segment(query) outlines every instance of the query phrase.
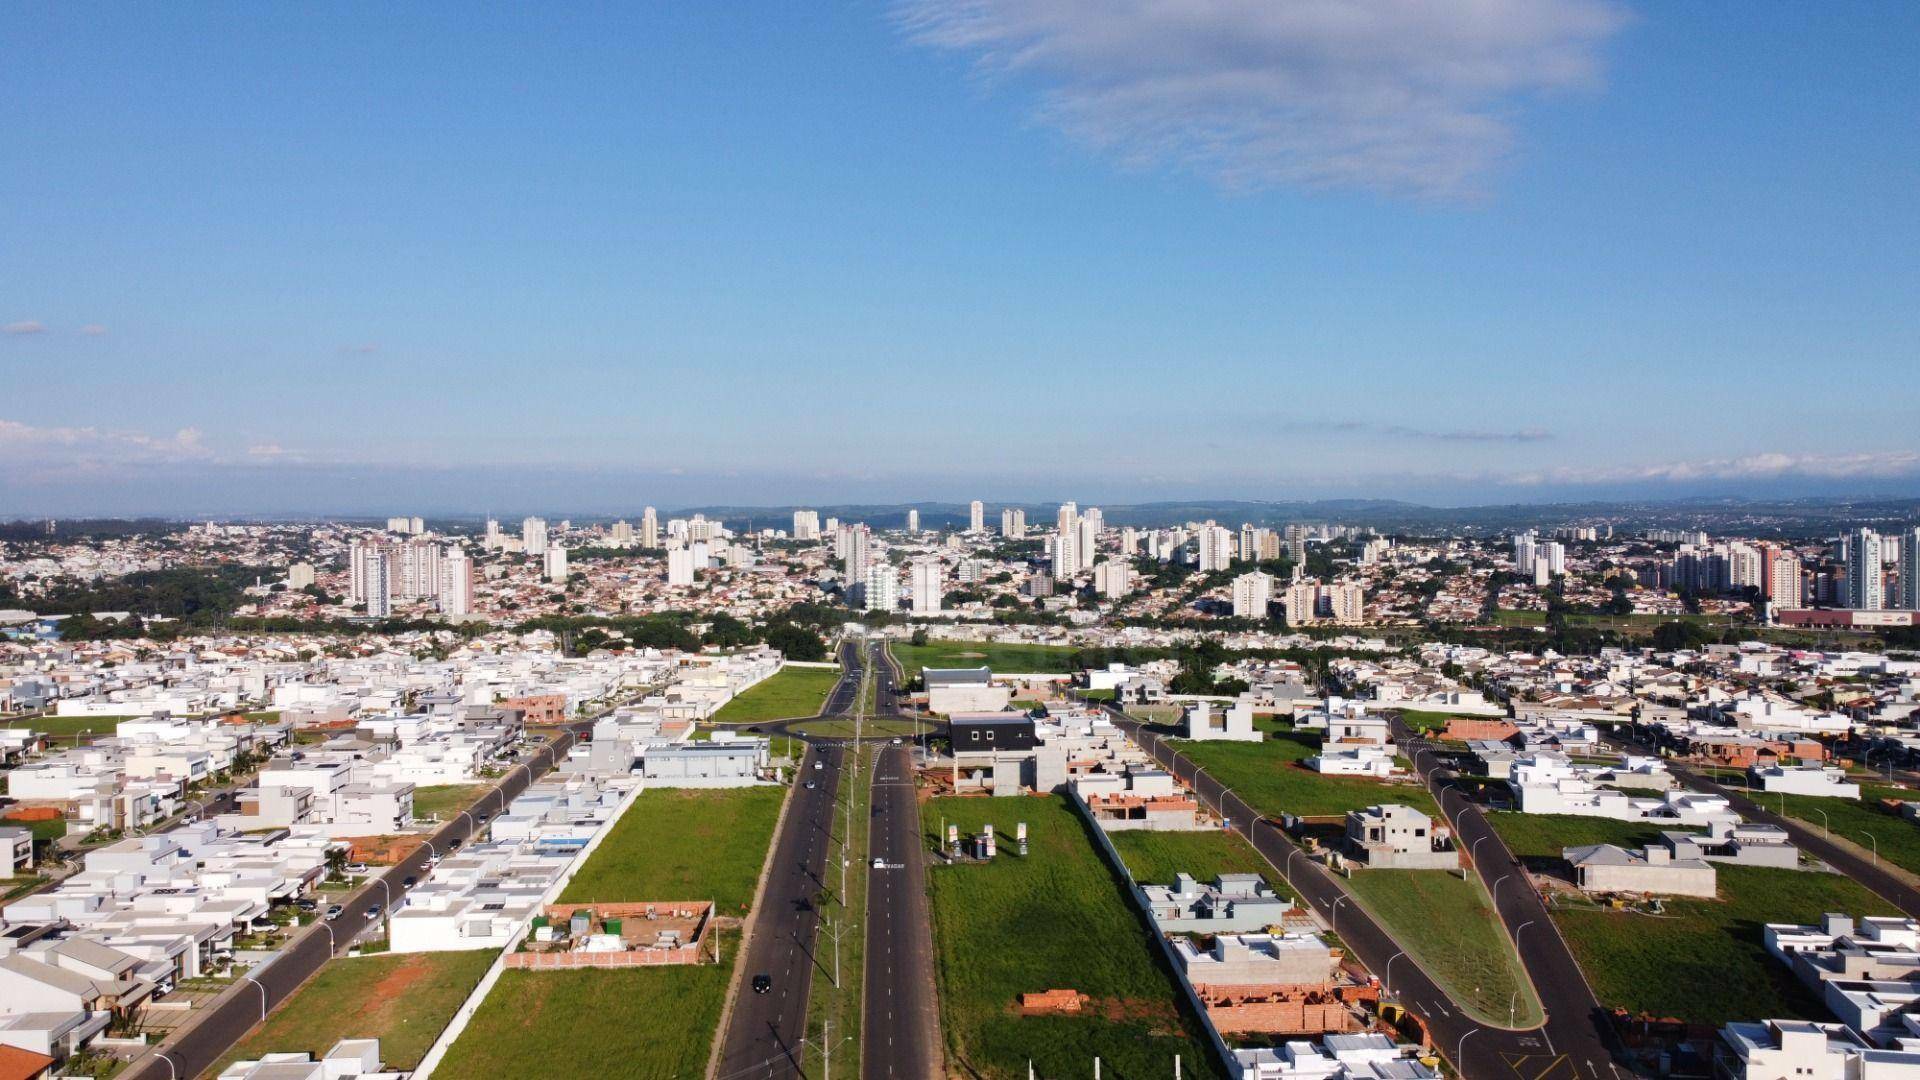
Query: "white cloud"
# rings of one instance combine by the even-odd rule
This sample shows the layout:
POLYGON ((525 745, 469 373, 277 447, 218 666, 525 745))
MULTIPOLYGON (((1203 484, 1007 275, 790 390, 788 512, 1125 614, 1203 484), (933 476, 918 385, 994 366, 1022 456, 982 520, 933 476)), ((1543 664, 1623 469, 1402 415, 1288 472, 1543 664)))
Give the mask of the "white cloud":
POLYGON ((217 457, 205 443, 200 429, 185 427, 167 436, 141 432, 104 430, 96 427, 44 427, 0 418, 0 455, 8 465, 25 465, 40 471, 50 469, 92 473, 141 466, 158 466, 213 462, 217 457))
POLYGON ((37 334, 45 332, 47 328, 43 323, 35 320, 24 320, 6 324, 0 328, 0 332, 13 336, 37 334))
POLYGON ((1607 0, 899 0, 896 16, 910 38, 926 45, 972 55, 987 75, 1031 77, 1042 88, 1038 119, 1132 167, 1170 165, 1205 175, 1232 189, 1290 185, 1445 198, 1474 194, 1484 174, 1511 150, 1514 108, 1527 94, 1597 85, 1600 46, 1625 23, 1625 12, 1607 0))
POLYGON ((1873 451, 1842 454, 1798 455, 1779 452, 1763 452, 1737 457, 1678 461, 1628 466, 1565 467, 1504 477, 1506 483, 1530 486, 1545 483, 1649 483, 1712 480, 1760 480, 1790 478, 1840 480, 1893 479, 1920 476, 1920 451, 1873 451))

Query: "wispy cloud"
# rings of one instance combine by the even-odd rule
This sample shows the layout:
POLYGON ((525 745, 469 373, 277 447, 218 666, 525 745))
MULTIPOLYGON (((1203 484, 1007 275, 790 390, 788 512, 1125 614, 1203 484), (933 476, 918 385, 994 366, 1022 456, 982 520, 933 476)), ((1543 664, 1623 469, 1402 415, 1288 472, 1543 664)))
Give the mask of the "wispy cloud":
POLYGON ((1625 12, 1608 0, 1283 0, 899 0, 895 13, 907 36, 919 43, 972 56, 987 75, 1029 77, 1041 87, 1037 118, 1131 167, 1181 167, 1236 189, 1284 185, 1365 190, 1426 198, 1453 198, 1477 193, 1484 174, 1511 151, 1513 113, 1528 94, 1597 85, 1600 75, 1599 47, 1625 23, 1625 12))
POLYGON ((1555 437, 1551 432, 1539 429, 1499 430, 1473 429, 1433 429, 1401 424, 1389 424, 1353 419, 1321 421, 1307 419, 1283 420, 1284 427, 1327 433, 1371 435, 1379 437, 1455 443, 1535 443, 1549 441, 1555 437))
POLYGON ((108 329, 103 324, 91 323, 79 327, 79 333, 86 336, 103 336, 108 333, 108 329))
POLYGON ((1778 452, 1765 452, 1736 457, 1687 460, 1623 466, 1579 466, 1520 473, 1503 478, 1506 483, 1528 486, 1550 483, 1559 484, 1679 483, 1699 481, 1791 479, 1836 480, 1900 479, 1920 476, 1920 451, 1903 450, 1801 455, 1778 452))
POLYGON ((47 327, 41 322, 34 320, 24 320, 9 323, 0 327, 0 332, 13 336, 38 334, 46 331, 47 327))
POLYGON ((0 418, 0 452, 8 465, 26 465, 38 470, 53 468, 90 472, 132 467, 172 465, 213 461, 216 455, 205 443, 201 430, 187 426, 165 436, 133 431, 115 431, 91 426, 79 427, 38 426, 0 418))

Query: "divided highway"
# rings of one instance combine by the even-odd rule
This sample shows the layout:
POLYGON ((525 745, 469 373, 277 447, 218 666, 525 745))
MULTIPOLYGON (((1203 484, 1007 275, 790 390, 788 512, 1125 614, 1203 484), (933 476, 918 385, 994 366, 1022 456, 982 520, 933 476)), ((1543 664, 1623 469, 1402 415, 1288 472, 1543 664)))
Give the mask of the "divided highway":
MULTIPOLYGON (((835 823, 835 799, 845 753, 837 744, 810 742, 788 800, 759 900, 749 917, 745 950, 736 967, 734 997, 722 1036, 717 1075, 728 1079, 803 1077, 808 1001, 815 965, 822 962, 817 950, 819 915, 816 899, 826 886, 826 871, 835 823), (771 983, 764 993, 754 990, 755 978, 765 975, 771 983)), ((849 641, 839 650, 844 673, 819 715, 848 713, 857 703, 862 673, 861 650, 849 641)))
POLYGON ((909 746, 885 747, 872 770, 873 796, 869 826, 868 909, 862 1033, 862 1075, 869 1078, 922 1078, 942 1075, 937 1003, 935 998, 930 920, 925 889, 924 849, 909 746))

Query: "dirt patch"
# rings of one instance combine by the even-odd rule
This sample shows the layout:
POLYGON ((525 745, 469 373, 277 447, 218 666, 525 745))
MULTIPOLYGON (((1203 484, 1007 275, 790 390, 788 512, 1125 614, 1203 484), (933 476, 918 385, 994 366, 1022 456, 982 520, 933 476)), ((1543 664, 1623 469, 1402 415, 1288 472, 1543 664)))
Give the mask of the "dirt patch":
POLYGON ((369 988, 366 1007, 370 1010, 384 1010, 407 995, 409 990, 427 976, 427 964, 416 956, 401 962, 369 988))

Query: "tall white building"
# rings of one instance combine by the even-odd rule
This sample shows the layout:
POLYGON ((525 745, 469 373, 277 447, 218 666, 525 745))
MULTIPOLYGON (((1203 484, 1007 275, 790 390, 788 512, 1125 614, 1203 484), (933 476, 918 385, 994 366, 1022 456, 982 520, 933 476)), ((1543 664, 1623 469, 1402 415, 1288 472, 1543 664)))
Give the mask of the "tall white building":
POLYGON ((1513 536, 1513 559, 1515 572, 1530 576, 1534 575, 1536 534, 1531 531, 1513 536))
POLYGON ((1920 528, 1912 528, 1902 533, 1898 564, 1899 582, 1899 608, 1907 610, 1920 610, 1920 528))
POLYGON ((914 561, 911 565, 910 576, 912 611, 916 614, 931 614, 941 612, 945 586, 945 569, 939 559, 923 558, 914 561))
POLYGON ((633 546, 634 540, 634 532, 631 524, 623 520, 619 520, 612 525, 610 533, 610 540, 613 546, 624 548, 633 546))
POLYGON ((646 549, 657 549, 660 545, 660 530, 658 517, 655 508, 650 505, 644 508, 640 529, 640 542, 642 547, 646 549))
POLYGON ((1093 584, 1096 591, 1102 598, 1113 599, 1124 596, 1133 591, 1134 571, 1131 563, 1123 559, 1110 559, 1095 564, 1093 568, 1093 584))
POLYGON ((1300 580, 1290 585, 1285 595, 1286 619, 1291 627, 1329 621, 1342 625, 1357 625, 1364 622, 1364 589, 1358 582, 1335 582, 1324 586, 1313 580, 1300 580))
POLYGON ((551 583, 564 584, 569 575, 568 552, 564 544, 556 542, 550 545, 545 555, 545 575, 551 583))
POLYGON ((1233 615, 1238 618, 1265 619, 1268 615, 1273 592, 1273 578, 1265 572, 1256 571, 1235 577, 1232 592, 1233 615))
POLYGON ((442 547, 421 537, 397 546, 398 578, 394 592, 404 598, 429 598, 437 595, 440 581, 439 570, 442 557, 442 547))
POLYGON ((1884 607, 1885 591, 1881 539, 1874 530, 1865 527, 1855 530, 1849 537, 1846 568, 1846 607, 1858 610, 1879 610, 1884 607))
POLYGON ((482 545, 485 550, 498 550, 502 545, 503 535, 499 523, 496 519, 488 518, 486 522, 485 531, 483 536, 482 545))
POLYGON ((667 551, 667 585, 671 587, 695 585, 695 555, 691 548, 677 547, 667 551))
POLYGON ((1076 529, 1069 529, 1055 535, 1052 539, 1051 558, 1052 575, 1055 580, 1064 582, 1077 573, 1079 566, 1078 537, 1076 529))
POLYGON ((1098 508, 1090 508, 1081 515, 1076 528, 1077 552, 1080 568, 1084 569, 1092 564, 1098 549, 1098 538, 1104 527, 1103 515, 1098 508))
POLYGON ((291 564, 288 569, 287 578, 287 586, 290 590, 299 591, 315 584, 316 580, 315 567, 309 562, 302 561, 291 564))
POLYGON ((358 541, 350 547, 350 601, 356 604, 364 604, 368 617, 383 618, 391 615, 394 578, 394 554, 386 544, 358 541))
POLYGON ((1001 521, 1001 529, 1003 537, 1013 539, 1021 539, 1025 537, 1027 532, 1027 526, 1026 517, 1023 509, 1015 508, 1006 508, 1002 510, 1001 521))
POLYGON ((909 509, 906 516, 906 531, 910 534, 918 534, 920 531, 920 522, 919 511, 916 509, 909 509))
POLYGON ((522 539, 523 551, 528 555, 537 557, 544 556, 548 543, 548 524, 543 518, 529 517, 522 522, 522 539))
POLYGON ((871 563, 871 535, 867 525, 844 526, 842 535, 844 540, 843 575, 849 584, 862 582, 871 563))
POLYGON ((820 536, 820 522, 818 512, 814 510, 796 510, 793 515, 793 539, 800 541, 817 541, 820 536))
POLYGON ((1761 554, 1762 592, 1775 607, 1798 608, 1804 601, 1803 576, 1799 556, 1790 548, 1764 543, 1759 545, 1761 554))
POLYGON ((866 569, 862 579, 862 609, 868 611, 884 611, 891 612, 897 610, 899 601, 899 575, 895 568, 883 558, 872 562, 866 569))
POLYGON ((984 503, 980 500, 973 500, 970 504, 970 522, 969 531, 977 534, 985 531, 984 503))
POLYGON ((1234 538, 1233 533, 1226 528, 1209 522, 1197 531, 1198 550, 1198 570, 1203 573, 1229 569, 1232 561, 1234 538))
POLYGON ((464 616, 472 614, 474 584, 473 563, 461 547, 450 546, 439 561, 437 598, 439 611, 446 616, 464 616))

